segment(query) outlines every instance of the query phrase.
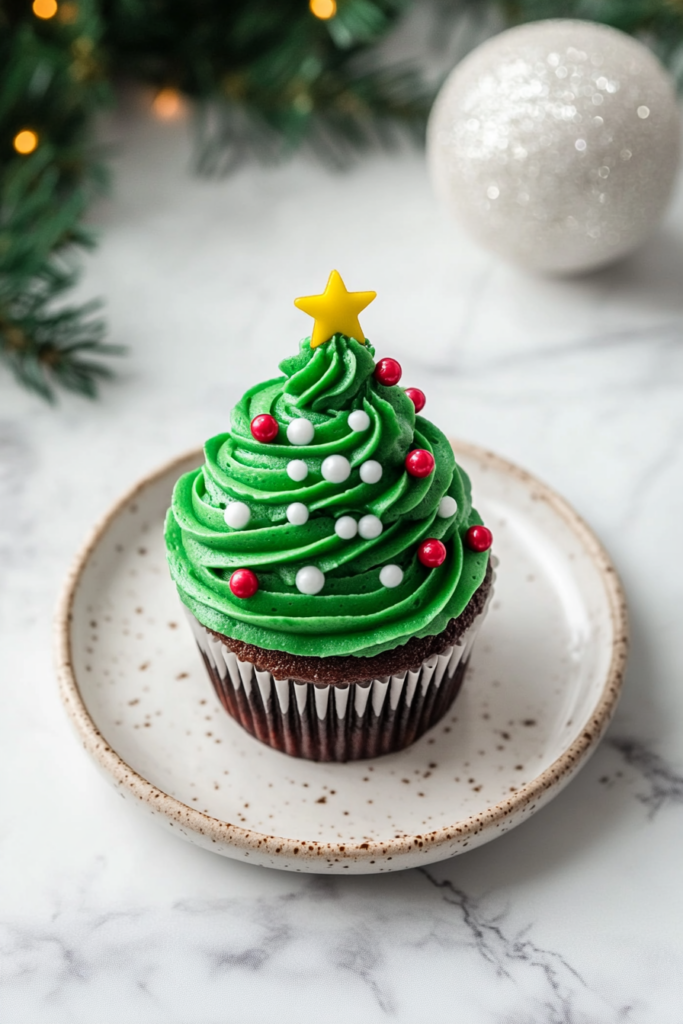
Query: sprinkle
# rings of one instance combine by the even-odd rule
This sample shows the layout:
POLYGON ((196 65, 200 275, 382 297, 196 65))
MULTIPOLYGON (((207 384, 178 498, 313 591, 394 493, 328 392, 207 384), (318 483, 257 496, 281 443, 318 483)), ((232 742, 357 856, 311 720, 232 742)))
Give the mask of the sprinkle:
POLYGON ((294 502, 287 507, 286 514, 287 518, 290 524, 295 525, 303 525, 308 521, 309 515, 309 511, 306 505, 301 502, 294 502))
POLYGON ((399 586, 403 579, 403 571, 397 564, 389 564, 384 566, 380 572, 380 581, 384 587, 391 589, 399 586))
POLYGON ((370 416, 363 410, 355 410, 348 415, 348 424, 354 432, 361 432, 366 430, 370 425, 370 416))
POLYGON ((290 443, 298 446, 310 444, 314 436, 314 426, 310 421, 304 418, 296 418, 287 426, 287 437, 290 443))
POLYGON ((246 503, 240 501, 236 501, 228 504, 224 512, 224 518, 226 525, 234 529, 241 529, 247 525, 251 516, 251 511, 249 507, 246 503))
POLYGON ((358 531, 358 522, 352 517, 348 515, 339 518, 335 524, 335 532, 340 539, 347 540, 353 539, 356 535, 358 531))
POLYGON ((366 460, 360 467, 360 476, 362 481, 369 484, 375 484, 381 479, 383 471, 381 464, 375 460, 366 460))
POLYGON ((364 539, 374 539, 380 535, 383 531, 383 525, 380 519, 374 515, 370 514, 362 517, 358 524, 358 529, 360 536, 364 539))
POLYGON ((286 470, 289 477, 296 482, 300 482, 307 478, 308 472, 307 464, 303 460, 297 459, 289 462, 286 470))
POLYGON ((437 512, 438 516, 442 518, 449 518, 457 512, 457 502, 452 496, 446 495, 440 501, 437 512))
POLYGON ((351 470, 349 461, 346 457, 339 455, 333 455, 326 458, 323 462, 321 468, 322 475, 325 480, 334 483, 340 483, 345 481, 349 477, 351 470))
POLYGON ((321 591, 325 582, 325 577, 321 570, 315 566, 310 565, 302 568, 296 573, 296 587, 302 594, 311 595, 315 595, 321 591))

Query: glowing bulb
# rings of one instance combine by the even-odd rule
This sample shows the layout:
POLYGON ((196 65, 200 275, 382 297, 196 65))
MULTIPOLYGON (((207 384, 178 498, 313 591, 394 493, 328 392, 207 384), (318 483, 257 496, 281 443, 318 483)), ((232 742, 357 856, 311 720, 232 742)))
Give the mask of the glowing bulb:
POLYGON ((36 17, 45 20, 51 19, 57 13, 58 7, 56 0, 34 0, 32 7, 33 12, 36 17))
POLYGON ((322 20, 327 20, 335 16, 337 8, 336 0, 309 0, 309 7, 312 14, 316 17, 322 20))
POLYGON ((177 117, 181 112, 183 104, 182 98, 179 92, 175 88, 167 87, 160 90, 155 97, 152 103, 152 110, 157 117, 162 120, 171 120, 177 117))
POLYGON ((13 144, 15 151, 21 155, 27 155, 31 153, 37 148, 38 142, 38 136, 33 130, 25 129, 17 133, 13 140, 13 144))
POLYGON ((67 0, 59 5, 59 20, 64 24, 72 24, 77 21, 79 12, 77 4, 68 0, 67 0))

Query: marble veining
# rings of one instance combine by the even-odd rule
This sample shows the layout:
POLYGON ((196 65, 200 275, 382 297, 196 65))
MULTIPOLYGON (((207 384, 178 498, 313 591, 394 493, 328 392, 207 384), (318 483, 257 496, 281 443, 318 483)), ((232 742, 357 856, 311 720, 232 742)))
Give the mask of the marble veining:
POLYGON ((299 160, 276 170, 247 167, 223 183, 191 178, 186 124, 157 124, 129 109, 102 128, 117 153, 113 198, 91 214, 103 237, 82 284, 83 296, 104 295, 113 340, 130 346, 120 376, 96 405, 68 397, 51 410, 0 375, 0 1016, 1 1024, 255 1024, 290 1021, 503 1024, 680 1024, 683 997, 681 768, 683 563, 683 192, 680 187, 663 229, 627 262, 586 278, 557 282, 523 275, 480 252, 441 215, 430 194, 420 153, 370 157, 344 177, 299 160), (633 618, 633 653, 624 696, 608 738, 569 788, 529 822, 489 845, 430 869, 385 876, 318 878, 249 867, 177 841, 110 790, 79 746, 59 704, 50 653, 50 618, 62 579, 87 530, 132 480, 221 429, 234 402, 295 346, 303 327, 291 298, 320 288, 334 266, 351 286, 379 292, 363 323, 379 354, 401 360, 405 383, 425 390, 428 414, 449 433, 493 449, 535 472, 568 498, 602 537, 624 579, 633 618))
MULTIPOLYGON (((165 938, 173 946, 168 952, 174 962, 184 964, 212 1000, 230 999, 236 1015, 228 1019, 271 1019, 273 978, 302 988, 301 1006, 312 1007, 316 992, 340 986, 350 1007, 368 1021, 428 1019, 427 1014, 414 1016, 415 999, 395 975, 397 963, 407 961, 430 976, 450 967, 450 1000, 459 1000, 464 1010, 482 1014, 474 1019, 500 1024, 522 1020, 542 1020, 551 1024, 586 1024, 590 1021, 629 1021, 633 1005, 595 990, 566 956, 541 941, 532 922, 517 927, 488 894, 476 895, 430 869, 417 869, 383 891, 371 891, 364 882, 312 877, 270 896, 183 899, 159 908, 144 902, 115 910, 95 909, 88 885, 69 906, 56 904, 42 926, 7 927, 0 929, 3 964, 0 974, 9 1021, 25 979, 34 976, 37 1019, 86 1021, 87 1017, 77 1008, 74 1016, 67 1016, 89 986, 118 993, 119 1005, 135 1006, 136 1019, 148 1021, 176 1020, 221 1020, 220 1014, 204 1017, 192 1006, 194 997, 171 978, 157 957, 165 938), (466 980, 467 971, 476 971, 478 985, 466 980)), ((345 1009, 331 1005, 325 1019, 343 1021, 345 1009)), ((102 861, 94 867, 93 878, 106 868, 102 861)), ((433 1006, 438 1015, 441 1000, 437 997, 433 1006)))
POLYGON ((637 792, 637 798, 647 807, 650 818, 654 818, 659 811, 667 806, 683 806, 683 774, 640 739, 615 736, 610 738, 609 742, 622 756, 627 765, 634 769, 646 784, 646 790, 637 792))
MULTIPOLYGON (((551 1024, 571 1024, 587 1009, 586 1002, 598 1004, 602 1001, 589 988, 586 981, 561 953, 537 945, 531 926, 515 934, 507 928, 504 915, 492 917, 487 915, 484 901, 474 899, 448 879, 437 880, 429 869, 416 869, 441 891, 442 900, 459 910, 458 926, 467 934, 480 957, 497 978, 523 984, 534 992, 539 1018, 551 1024)), ((604 1009, 614 1013, 614 1020, 627 1019, 631 1006, 604 1006, 604 1009)), ((515 1019, 512 1017, 500 1017, 501 1022, 515 1019)))

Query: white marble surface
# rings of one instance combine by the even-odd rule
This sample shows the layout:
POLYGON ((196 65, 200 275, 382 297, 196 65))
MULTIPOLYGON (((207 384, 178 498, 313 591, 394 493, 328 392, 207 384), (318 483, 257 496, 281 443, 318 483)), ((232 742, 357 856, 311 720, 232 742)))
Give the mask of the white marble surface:
POLYGON ((131 345, 119 379, 95 405, 71 398, 52 410, 0 378, 0 755, 2 767, 0 834, 0 1020, 5 1024, 257 1024, 264 1021, 463 1022, 470 1024, 679 1024, 683 1000, 681 845, 683 841, 683 656, 680 645, 683 485, 683 198, 681 190, 662 230, 635 258, 590 278, 561 283, 524 277, 477 250, 444 221, 430 196, 421 155, 374 156, 343 177, 299 160, 275 172, 251 167, 224 183, 193 180, 183 127, 129 117, 110 127, 119 144, 114 198, 93 213, 103 241, 89 265, 82 292, 106 296, 112 339, 131 345), (308 324, 291 299, 322 287, 330 267, 338 267, 352 288, 375 288, 379 296, 362 321, 380 353, 400 358, 407 382, 426 390, 429 415, 449 432, 490 447, 536 472, 568 497, 602 536, 623 575, 632 611, 633 650, 625 695, 607 738, 578 780, 529 823, 491 845, 433 868, 387 877, 318 879, 246 867, 174 840, 119 799, 78 746, 59 703, 50 653, 50 618, 62 576, 91 522, 141 473, 219 430, 244 387, 274 372, 278 359, 292 350, 308 324))

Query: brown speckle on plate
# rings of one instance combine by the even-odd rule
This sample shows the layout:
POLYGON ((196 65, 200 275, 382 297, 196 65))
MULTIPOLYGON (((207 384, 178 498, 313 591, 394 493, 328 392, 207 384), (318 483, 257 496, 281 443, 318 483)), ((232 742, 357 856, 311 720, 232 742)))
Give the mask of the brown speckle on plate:
POLYGON ((603 733, 617 702, 625 660, 627 628, 620 583, 598 541, 563 500, 515 466, 479 449, 461 445, 456 450, 472 476, 474 492, 519 516, 530 516, 530 527, 543 533, 545 520, 553 515, 573 546, 571 553, 554 539, 558 564, 590 607, 588 642, 607 648, 607 656, 586 661, 608 667, 587 674, 580 694, 567 689, 573 684, 562 607, 540 551, 521 549, 514 530, 501 531, 498 574, 505 572, 508 591, 534 580, 524 593, 531 609, 519 634, 509 626, 521 609, 504 600, 486 625, 484 643, 477 647, 456 716, 405 751, 373 763, 325 766, 291 760, 246 735, 215 704, 216 725, 204 736, 205 684, 188 629, 176 628, 179 606, 165 567, 160 520, 179 473, 202 461, 198 452, 149 477, 115 507, 88 541, 68 582, 58 616, 58 666, 62 696, 87 749, 125 794, 147 805, 176 832, 221 854, 296 870, 385 871, 425 863, 469 849, 508 830, 547 802, 579 768, 603 733), (145 671, 145 706, 155 708, 142 724, 119 717, 121 708, 140 702, 139 671, 145 671), (144 631, 130 636, 130 621, 153 607, 155 622, 144 620, 144 631), (96 628, 98 639, 90 656, 78 644, 96 628), (155 763, 155 785, 126 760, 135 765, 155 763), (523 671, 526 655, 547 660, 537 671, 523 671), (538 766, 528 781, 512 784, 526 765, 538 766), (541 496, 538 513, 527 511, 529 491, 541 496), (505 615, 507 650, 501 648, 497 624, 505 615), (561 716, 571 697, 576 727, 561 716), (551 636, 544 649, 534 650, 533 635, 551 636), (411 777, 431 780, 427 791, 409 785, 411 777), (520 728, 499 729, 513 715, 520 728), (465 762, 476 764, 477 778, 468 775, 465 762), (249 803, 250 825, 238 810, 249 803), (553 681, 542 693, 537 678, 553 681), (323 795, 306 801, 306 788, 323 795), (197 664, 197 674, 181 667, 197 664), (433 757, 425 771, 425 752, 433 757))

